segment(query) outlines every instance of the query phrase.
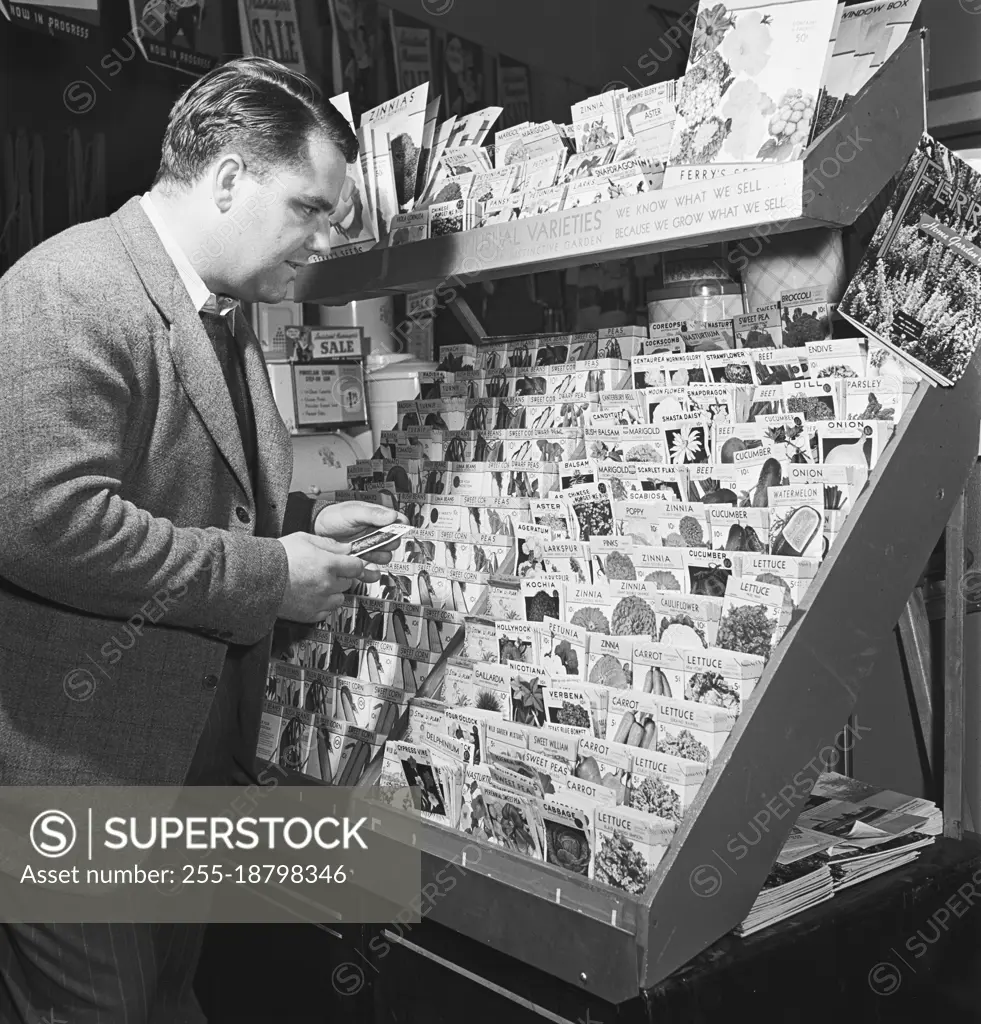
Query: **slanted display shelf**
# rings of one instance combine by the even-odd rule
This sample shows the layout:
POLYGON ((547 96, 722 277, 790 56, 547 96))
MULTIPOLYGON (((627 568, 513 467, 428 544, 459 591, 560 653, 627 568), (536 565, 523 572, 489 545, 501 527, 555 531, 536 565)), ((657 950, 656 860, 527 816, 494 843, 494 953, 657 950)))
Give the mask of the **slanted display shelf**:
POLYGON ((321 261, 301 270, 294 285, 298 302, 338 304, 401 292, 409 292, 568 267, 809 228, 848 226, 903 166, 925 128, 926 35, 913 34, 889 59, 829 129, 812 145, 802 161, 764 165, 746 172, 617 200, 393 247, 379 246, 357 255, 321 261))
MULTIPOLYGON (((981 406, 981 351, 955 388, 921 385, 765 670, 644 894, 632 896, 417 819, 414 840, 422 852, 423 886, 451 862, 458 866, 453 897, 432 905, 429 918, 611 1003, 620 1004, 653 987, 745 919, 816 778, 822 749, 832 745, 854 707, 875 662, 888 645, 918 578, 957 505, 976 461, 981 406)), ((725 203, 711 186, 680 189, 596 207, 592 212, 602 223, 591 243, 577 249, 566 213, 328 262, 303 272, 299 288, 303 301, 332 302, 430 286, 464 270, 484 246, 495 253, 476 277, 504 276, 750 235, 765 224, 781 231, 850 223, 905 164, 924 129, 926 38, 914 34, 799 164, 766 168, 725 181, 729 188, 756 182, 760 189, 725 203), (736 206, 722 230, 694 235, 671 224, 684 206, 710 224, 710 211, 736 206), (642 242, 625 242, 616 235, 619 224, 651 223, 643 209, 665 200, 671 209, 649 216, 668 223, 642 242), (555 233, 557 247, 551 254, 539 252, 534 238, 555 233)), ((314 784, 298 775, 291 782, 314 784)))

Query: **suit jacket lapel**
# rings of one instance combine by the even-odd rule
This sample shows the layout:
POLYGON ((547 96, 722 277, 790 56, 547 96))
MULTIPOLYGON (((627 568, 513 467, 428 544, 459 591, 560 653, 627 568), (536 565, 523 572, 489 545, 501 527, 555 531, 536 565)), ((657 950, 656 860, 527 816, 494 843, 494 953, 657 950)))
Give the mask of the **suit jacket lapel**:
MULTIPOLYGON (((238 308, 232 313, 234 334, 243 354, 247 381, 252 402, 258 442, 258 457, 257 478, 259 494, 265 496, 273 506, 274 532, 278 534, 281 526, 293 470, 293 450, 290 436, 276 405, 261 347, 242 309, 238 308)), ((257 508, 257 515, 264 516, 264 510, 257 508)))

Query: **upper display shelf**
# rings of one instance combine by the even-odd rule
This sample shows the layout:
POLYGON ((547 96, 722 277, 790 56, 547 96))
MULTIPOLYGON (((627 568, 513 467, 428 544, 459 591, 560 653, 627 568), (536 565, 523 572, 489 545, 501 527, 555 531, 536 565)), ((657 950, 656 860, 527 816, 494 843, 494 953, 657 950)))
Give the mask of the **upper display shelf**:
POLYGON ((926 127, 924 97, 927 60, 925 33, 912 34, 847 107, 842 117, 815 142, 802 161, 761 165, 749 171, 617 200, 444 236, 392 248, 378 247, 357 255, 319 262, 301 271, 295 283, 296 301, 336 305, 392 293, 433 289, 689 247, 717 242, 824 226, 849 226, 904 164, 926 127))

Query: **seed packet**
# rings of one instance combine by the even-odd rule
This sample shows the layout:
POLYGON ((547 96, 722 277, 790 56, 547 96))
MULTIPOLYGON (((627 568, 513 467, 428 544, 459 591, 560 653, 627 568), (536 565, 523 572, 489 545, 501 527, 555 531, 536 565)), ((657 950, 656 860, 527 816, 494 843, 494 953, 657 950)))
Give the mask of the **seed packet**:
POLYGON ((632 781, 630 776, 634 750, 623 743, 615 743, 610 740, 586 736, 579 741, 578 758, 574 774, 576 778, 614 791, 616 804, 624 804, 632 781))
POLYGON ((433 765, 433 755, 428 748, 419 744, 403 742, 392 742, 386 751, 401 762, 406 786, 411 787, 414 806, 427 819, 450 825, 452 814, 433 765))
POLYGON ((638 550, 636 559, 638 578, 651 586, 655 592, 687 593, 688 579, 685 563, 684 549, 659 547, 643 547, 638 550))
POLYGON ((739 714, 762 675, 766 662, 761 656, 738 653, 719 648, 710 648, 705 650, 687 649, 680 652, 683 658, 684 686, 682 691, 671 696, 681 697, 686 700, 726 708, 739 714))
POLYGON ((562 682, 585 681, 587 666, 587 631, 583 628, 550 618, 545 618, 540 624, 536 624, 538 639, 539 663, 552 680, 562 682))
MULTIPOLYGON (((719 621, 722 611, 724 598, 715 596, 689 595, 679 595, 660 593, 655 595, 653 603, 657 618, 657 627, 655 638, 659 643, 680 648, 687 647, 707 647, 715 645, 719 621)), ((731 583, 727 583, 727 592, 731 583)))
POLYGON ((770 523, 770 550, 774 556, 805 557, 820 559, 824 555, 822 534, 824 519, 823 511, 824 501, 823 487, 818 484, 803 484, 768 488, 768 503, 771 512, 770 523))
POLYGON ((485 727, 485 735, 488 751, 488 759, 490 759, 492 742, 498 753, 493 756, 498 758, 505 756, 510 759, 517 760, 524 754, 528 752, 529 736, 532 726, 514 721, 504 721, 488 720, 485 727))
POLYGON ((606 738, 618 744, 624 744, 628 747, 653 750, 656 746, 658 729, 657 720, 657 703, 653 695, 631 690, 618 690, 610 693, 606 734, 606 738))
POLYGON ((820 460, 823 465, 847 465, 863 467, 867 470, 874 468, 895 427, 895 423, 879 420, 835 420, 818 424, 818 447, 820 460))
MULTIPOLYGON (((483 760, 483 751, 485 747, 486 727, 488 718, 468 707, 469 708, 450 708, 445 711, 445 719, 446 733, 450 736, 470 744, 473 751, 473 765, 480 765, 483 760)), ((496 719, 503 720, 503 715, 496 715, 496 719)))
POLYGON ((532 730, 529 734, 529 750, 533 753, 542 754, 565 763, 570 772, 575 766, 580 738, 587 730, 577 730, 573 727, 562 727, 546 723, 542 728, 532 730))
POLYGON ((735 723, 735 714, 727 709, 682 699, 661 697, 656 700, 658 739, 656 751, 705 764, 710 763, 718 756, 735 723))
POLYGON ((826 512, 840 512, 847 515, 862 489, 863 484, 867 476, 867 471, 864 466, 847 464, 839 465, 817 464, 819 465, 791 465, 787 467, 788 484, 795 486, 807 483, 820 484, 824 489, 824 508, 826 512))
POLYGON ((638 576, 634 559, 636 546, 624 537, 615 535, 590 538, 589 545, 594 579, 600 582, 616 579, 636 580, 638 576))
POLYGON ((757 655, 767 660, 783 634, 789 621, 791 606, 782 587, 748 581, 744 576, 731 580, 724 601, 721 618, 714 643, 706 646, 716 646, 739 653, 757 655))
POLYGON ((448 709, 445 702, 432 699, 416 697, 410 697, 405 734, 402 738, 409 742, 420 742, 425 730, 447 730, 446 713, 448 709))
MULTIPOLYGON (((604 807, 614 808, 617 804, 617 791, 607 786, 580 778, 570 772, 554 780, 556 794, 559 798, 566 799, 574 798, 595 808, 604 807)), ((595 737, 584 735, 583 739, 590 740, 595 737)))
POLYGON ((559 476, 559 489, 563 490, 582 484, 591 484, 596 483, 596 464, 590 459, 577 459, 570 461, 561 461, 558 468, 559 476))
POLYGON ((735 452, 733 458, 737 473, 738 503, 739 507, 767 507, 769 500, 769 491, 771 487, 779 486, 784 478, 784 466, 771 441, 767 440, 759 447, 735 452))
POLYGON ((610 621, 611 634, 615 636, 630 636, 653 635, 655 627, 654 599, 658 593, 653 585, 641 580, 612 580, 610 584, 612 611, 610 621))
POLYGON ((522 579, 521 584, 522 597, 525 608, 525 617, 528 622, 540 622, 545 619, 564 621, 564 607, 565 577, 555 574, 542 574, 522 579))
POLYGON ((592 877, 592 849, 594 833, 594 808, 588 801, 576 798, 573 794, 566 794, 546 796, 542 810, 545 832, 545 861, 584 877, 592 877))
POLYGON ((520 620, 505 622, 497 621, 496 628, 498 643, 498 656, 502 665, 509 662, 532 665, 537 665, 538 651, 536 645, 537 636, 530 622, 520 620))
POLYGON ((564 725, 587 729, 595 736, 598 732, 597 719, 592 710, 591 695, 583 685, 563 685, 547 685, 542 689, 547 723, 551 725, 564 725))
POLYGON ((465 616, 463 656, 472 661, 481 661, 490 662, 498 660, 499 654, 495 621, 489 617, 465 616))
POLYGON ((612 690, 627 689, 631 686, 632 680, 633 651, 635 644, 648 639, 647 637, 624 636, 610 636, 599 633, 589 633, 588 638, 588 657, 586 678, 590 684, 608 687, 612 690))
POLYGON ((588 633, 597 633, 610 634, 611 593, 608 585, 570 585, 566 591, 566 614, 570 624, 586 629, 588 633))
POLYGON ((450 707, 464 707, 473 705, 473 662, 466 658, 448 658, 439 695, 450 707))
POLYGON ((824 378, 820 381, 796 380, 787 382, 782 385, 786 411, 790 413, 801 413, 808 420, 838 420, 842 418, 844 402, 844 383, 842 378, 824 378))
POLYGON ((269 666, 267 678, 266 699, 273 701, 281 706, 301 708, 304 704, 305 680, 305 671, 298 666, 279 662, 272 662, 269 666))
POLYGON ((562 493, 571 503, 576 525, 576 535, 574 539, 587 540, 593 536, 613 534, 613 524, 612 509, 609 497, 601 493, 596 485, 581 485, 562 493))
POLYGON ((758 383, 755 373, 755 365, 749 353, 738 351, 729 350, 720 352, 705 352, 703 364, 709 379, 717 384, 754 384, 758 383))
POLYGON ((304 695, 303 708, 311 714, 335 718, 336 710, 337 690, 330 675, 326 673, 322 674, 318 672, 315 678, 311 678, 306 681, 306 689, 304 695))
POLYGON ((711 440, 711 422, 699 413, 693 412, 677 417, 663 420, 661 425, 664 435, 668 458, 672 465, 686 465, 694 463, 708 463, 712 461, 711 440))
POLYGON ((588 544, 581 542, 554 540, 546 543, 543 548, 544 566, 546 573, 564 577, 570 583, 589 584, 593 581, 590 560, 590 552, 588 544))
POLYGON ((630 501, 614 501, 612 505, 614 516, 614 523, 617 535, 629 540, 632 544, 640 546, 652 546, 660 544, 657 534, 658 522, 656 503, 650 500, 642 501, 643 497, 652 497, 658 492, 645 492, 640 495, 635 495, 630 501))
POLYGON ((519 525, 516 529, 516 554, 513 573, 520 578, 543 574, 546 570, 544 560, 544 548, 551 538, 552 532, 548 526, 533 523, 519 525))
POLYGON ((684 671, 683 658, 685 653, 684 649, 654 642, 647 638, 642 642, 638 639, 633 648, 632 688, 639 692, 656 696, 680 696, 683 691, 684 671))
POLYGON ((473 694, 472 707, 479 711, 488 711, 506 717, 510 707, 510 672, 504 664, 477 663, 473 666, 472 689, 473 694))
POLYGON ((471 532, 481 534, 493 534, 500 537, 514 537, 517 524, 532 522, 530 503, 528 497, 505 496, 488 498, 464 498, 463 503, 471 532))
MULTIPOLYGON (((540 728, 545 722, 545 711, 543 689, 547 682, 545 676, 536 668, 530 665, 522 665, 511 662, 505 670, 508 681, 508 718, 519 725, 536 728, 540 728)), ((527 738, 524 746, 528 746, 527 738)))
POLYGON ((343 634, 339 633, 335 635, 328 671, 340 674, 357 677, 360 669, 363 653, 367 643, 365 638, 355 635, 343 634))
POLYGON ((257 757, 270 762, 277 762, 283 722, 281 706, 273 701, 265 700, 262 707, 258 743, 256 751, 257 757))
POLYGON ((761 554, 769 552, 769 524, 770 514, 768 508, 738 508, 726 505, 714 504, 708 508, 708 518, 711 546, 713 550, 730 552, 748 552, 761 554))
POLYGON ((787 556, 757 555, 746 554, 739 556, 737 563, 738 575, 756 582, 779 586, 788 594, 794 607, 798 606, 820 567, 820 560, 815 558, 796 558, 787 556))
POLYGON ((618 447, 612 448, 610 454, 615 459, 619 451, 623 461, 650 464, 668 464, 668 453, 663 425, 642 424, 621 427, 618 447))
MULTIPOLYGON (((688 398, 688 412, 699 414, 708 421, 714 429, 718 423, 737 422, 737 410, 739 392, 733 384, 724 383, 703 385, 691 385, 687 388, 688 398)), ((744 402, 747 408, 749 404, 744 402)))
POLYGON ((685 502, 666 502, 656 504, 658 518, 657 533, 663 547, 705 547, 708 535, 705 505, 685 502))
POLYGON ((784 347, 801 347, 810 342, 817 342, 831 338, 830 310, 825 289, 820 288, 809 288, 789 291, 785 290, 780 293, 781 320, 784 347))
POLYGON ((692 805, 706 775, 706 764, 666 753, 644 751, 634 755, 630 806, 634 809, 679 823, 692 805))
POLYGON ((815 380, 831 377, 856 378, 864 377, 866 372, 866 359, 863 342, 857 338, 807 342, 806 349, 810 377, 815 380))
POLYGON ((488 616, 496 621, 522 620, 524 616, 524 606, 518 580, 499 577, 493 577, 490 582, 488 589, 488 616))
POLYGON ((422 620, 419 647, 439 656, 450 646, 458 633, 465 628, 465 616, 461 613, 444 609, 421 608, 422 620))
POLYGON ((386 737, 395 731, 403 716, 407 714, 408 696, 404 690, 370 684, 345 677, 337 677, 337 720, 344 721, 366 731, 386 737))
POLYGON ((785 384, 771 384, 767 385, 759 385, 753 389, 752 400, 745 422, 754 422, 758 415, 779 413, 787 411, 787 406, 784 391, 785 384))
POLYGON ((648 419, 644 399, 647 389, 635 390, 627 390, 622 388, 614 390, 603 390, 599 392, 599 406, 601 411, 614 413, 620 425, 639 425, 648 423, 648 419))
POLYGON ((693 596, 723 597, 727 583, 733 572, 733 561, 725 551, 718 551, 707 548, 688 548, 682 550, 686 576, 686 585, 683 592, 693 596))
POLYGON ((770 350, 779 349, 783 344, 779 305, 775 304, 767 308, 754 312, 735 316, 733 322, 735 345, 736 349, 757 350, 770 350))
POLYGON ((875 377, 849 378, 845 380, 845 415, 846 419, 900 421, 914 389, 913 385, 905 382, 898 376, 892 377, 875 377))
POLYGON ((786 464, 817 461, 817 424, 806 420, 801 413, 784 413, 773 415, 764 415, 757 417, 756 425, 763 429, 764 438, 772 443, 782 462, 786 464))

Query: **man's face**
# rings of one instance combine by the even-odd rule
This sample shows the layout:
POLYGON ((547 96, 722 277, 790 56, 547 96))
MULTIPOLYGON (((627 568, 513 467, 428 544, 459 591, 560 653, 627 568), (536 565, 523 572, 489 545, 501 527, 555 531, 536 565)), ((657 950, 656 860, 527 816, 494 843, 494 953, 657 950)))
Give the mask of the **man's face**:
POLYGON ((232 192, 231 206, 224 215, 234 226, 234 234, 222 256, 221 274, 228 294, 245 301, 275 303, 283 301, 299 268, 306 264, 311 255, 328 253, 331 214, 335 209, 345 180, 346 166, 341 150, 333 143, 315 137, 309 142, 307 164, 301 168, 277 167, 263 183, 248 174, 240 176, 232 192))

